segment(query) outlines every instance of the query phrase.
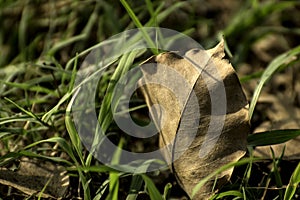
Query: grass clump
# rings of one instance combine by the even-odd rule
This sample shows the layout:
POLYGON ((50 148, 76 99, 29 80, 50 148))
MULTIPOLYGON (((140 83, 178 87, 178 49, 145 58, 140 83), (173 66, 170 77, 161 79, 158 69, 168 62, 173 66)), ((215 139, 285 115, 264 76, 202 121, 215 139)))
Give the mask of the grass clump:
MULTIPOLYGON (((65 0, 45 1, 17 1, 0 1, 0 83, 0 167, 8 169, 17 168, 22 157, 36 158, 43 162, 47 161, 64 167, 69 177, 69 189, 62 198, 105 199, 167 199, 187 197, 176 182, 174 176, 166 169, 149 173, 144 173, 149 166, 164 162, 157 160, 144 160, 135 164, 140 166, 135 174, 122 169, 133 167, 128 165, 121 165, 121 154, 116 150, 113 154, 112 166, 102 165, 82 144, 72 117, 72 97, 80 86, 76 85, 76 75, 89 53, 99 47, 99 43, 120 32, 134 28, 157 26, 173 29, 188 34, 207 48, 216 43, 222 33, 227 43, 227 51, 233 63, 245 84, 250 84, 259 80, 256 89, 245 87, 251 95, 250 114, 254 130, 263 121, 262 116, 255 116, 259 111, 259 98, 265 87, 272 89, 268 81, 278 74, 282 74, 299 66, 298 58, 300 51, 297 43, 299 39, 298 20, 287 13, 299 14, 299 3, 295 1, 268 1, 264 2, 249 0, 244 4, 232 2, 232 6, 212 0, 204 2, 200 10, 198 1, 185 2, 153 1, 78 1, 65 0), (268 55, 272 56, 271 60, 264 59, 254 46, 269 35, 282 36, 285 43, 278 42, 275 47, 281 52, 271 51, 274 45, 267 42, 268 55)), ((212 176, 233 166, 239 166, 232 179, 213 199, 257 199, 261 198, 272 199, 290 199, 299 197, 299 161, 283 161, 284 155, 277 157, 273 154, 273 158, 268 161, 252 156, 254 147, 281 143, 299 136, 299 129, 270 130, 249 136, 249 157, 223 167, 207 177, 212 176), (283 171, 283 162, 291 172, 287 175, 283 171), (256 172, 264 174, 258 180, 254 177, 256 172), (270 163, 271 169, 265 168, 270 163)), ((158 47, 149 50, 135 51, 121 55, 108 63, 109 69, 104 72, 97 91, 95 110, 104 133, 120 148, 137 151, 150 151, 156 148, 156 139, 142 142, 126 136, 115 124, 111 111, 111 104, 113 97, 122 102, 122 96, 114 96, 113 90, 118 80, 125 74, 151 55, 159 53, 158 47)), ((146 109, 143 101, 135 93, 131 100, 132 117, 139 123, 146 124, 149 119, 145 114, 146 109)), ((36 194, 28 195, 10 185, 4 185, 0 190, 0 196, 10 198, 39 198, 36 194)), ((155 42, 144 32, 141 37, 145 37, 150 46, 155 47, 155 42)), ((195 192, 206 181, 204 180, 195 187, 195 192)))

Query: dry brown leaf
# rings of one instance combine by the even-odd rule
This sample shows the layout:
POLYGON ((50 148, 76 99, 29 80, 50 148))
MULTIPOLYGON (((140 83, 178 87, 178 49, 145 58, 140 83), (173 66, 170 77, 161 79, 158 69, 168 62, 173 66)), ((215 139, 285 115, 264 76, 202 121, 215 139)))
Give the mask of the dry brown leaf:
POLYGON ((28 195, 32 195, 39 196, 44 187, 46 186, 45 191, 41 195, 41 197, 46 198, 59 198, 63 197, 66 193, 69 185, 69 177, 66 175, 66 171, 60 166, 55 165, 49 162, 41 162, 34 159, 30 160, 26 158, 21 158, 19 169, 16 171, 12 171, 5 168, 0 168, 0 184, 12 187, 28 195))
MULTIPOLYGON (((250 130, 249 125, 247 102, 236 74, 232 66, 224 57, 224 46, 223 41, 214 48, 209 50, 193 49, 187 52, 184 57, 179 56, 175 53, 163 53, 149 59, 141 66, 143 77, 140 82, 140 88, 148 106, 152 118, 157 127, 160 131, 160 149, 166 148, 167 150, 162 152, 166 161, 171 164, 171 168, 179 183, 191 198, 192 191, 196 184, 202 179, 217 169, 226 164, 240 159, 245 153, 247 142, 247 136, 250 130), (226 92, 225 99, 218 95, 222 88, 226 92), (201 72, 191 62, 195 63, 199 67, 203 66, 201 72), (219 107, 222 103, 227 110, 219 107), (221 80, 216 79, 218 73, 221 80), (213 110, 213 106, 219 109, 213 110), (197 97, 195 101, 193 94, 197 97), (198 116, 196 112, 200 113, 198 116)), ((214 179, 209 181, 199 190, 194 199, 206 199, 212 195, 221 186, 228 181, 234 169, 230 169, 219 175, 216 187, 213 189, 214 179)))

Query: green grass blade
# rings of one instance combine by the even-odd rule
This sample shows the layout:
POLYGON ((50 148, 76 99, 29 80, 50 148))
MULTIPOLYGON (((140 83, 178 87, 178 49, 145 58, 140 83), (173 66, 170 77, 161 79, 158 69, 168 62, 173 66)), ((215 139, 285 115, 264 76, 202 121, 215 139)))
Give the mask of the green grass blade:
POLYGON ((172 185, 171 183, 167 183, 164 188, 164 192, 163 196, 164 200, 168 200, 170 197, 172 185))
POLYGON ((143 184, 143 180, 141 176, 136 174, 132 176, 132 180, 131 182, 129 194, 126 198, 126 200, 136 200, 137 196, 138 196, 138 192, 140 191, 143 184))
POLYGON ((150 165, 154 163, 157 164, 161 165, 165 165, 165 162, 161 160, 155 159, 151 159, 144 161, 139 167, 135 169, 135 173, 138 174, 142 174, 147 172, 149 167, 150 167, 150 165))
MULTIPOLYGON (((11 117, 7 117, 0 119, 0 125, 9 124, 9 123, 18 122, 36 122, 36 119, 35 119, 30 116, 29 117, 26 113, 25 117, 24 115, 15 116, 11 117)), ((38 123, 40 123, 39 121, 38 123)))
POLYGON ((175 12, 180 8, 185 7, 183 6, 187 5, 187 2, 183 1, 178 1, 180 2, 177 2, 169 6, 168 9, 160 11, 160 10, 155 11, 157 12, 157 20, 155 20, 159 23, 166 19, 169 15, 175 12))
POLYGON ((48 56, 52 56, 51 57, 59 50, 65 47, 70 45, 71 44, 77 42, 81 40, 83 40, 88 36, 85 34, 79 34, 81 35, 77 35, 64 40, 57 43, 47 52, 48 56))
POLYGON ((16 107, 26 114, 42 124, 43 125, 47 127, 50 127, 50 125, 45 122, 41 119, 35 114, 32 112, 25 109, 19 105, 8 98, 6 97, 4 97, 4 99, 16 106, 16 107))
POLYGON ((139 28, 142 33, 143 36, 146 41, 151 48, 150 48, 153 54, 157 55, 159 53, 158 49, 155 48, 156 46, 148 34, 143 27, 143 26, 133 11, 129 5, 126 1, 127 0, 120 0, 120 1, 126 10, 128 14, 129 15, 136 26, 138 28, 139 28))
POLYGON ((10 132, 2 132, 1 130, 0 135, 0 139, 1 139, 7 136, 13 134, 10 132))
MULTIPOLYGON (((88 79, 82 82, 74 88, 73 88, 71 92, 67 92, 52 109, 43 115, 42 120, 43 121, 48 122, 51 117, 54 113, 58 112, 60 106, 64 103, 84 84, 90 80, 88 79)), ((109 62, 102 68, 98 70, 104 70, 117 60, 114 59, 109 62)), ((79 53, 79 55, 72 59, 71 58, 72 62, 69 61, 70 65, 71 65, 74 61, 76 65, 76 63, 77 58, 81 55, 79 53)), ((93 76, 98 74, 99 71, 96 71, 95 73, 90 76, 90 78, 93 78, 93 76)), ((74 67, 73 69, 73 73, 74 73, 74 67)), ((75 78, 75 77, 72 77, 72 79, 75 78)), ((73 74, 72 74, 72 76, 75 75, 73 74)))
POLYGON ((243 83, 247 82, 248 81, 252 80, 256 78, 260 78, 262 76, 263 72, 264 71, 257 71, 259 72, 254 72, 253 74, 242 76, 244 77, 239 78, 240 82, 243 83))
POLYGON ((80 178, 81 183, 84 189, 84 199, 91 199, 89 186, 88 188, 89 183, 86 178, 88 177, 83 173, 83 172, 72 150, 68 143, 64 138, 58 137, 54 137, 47 139, 38 141, 31 144, 25 147, 25 149, 27 149, 35 146, 42 143, 48 143, 46 142, 54 143, 58 143, 61 148, 68 154, 73 161, 80 178))
MULTIPOLYGON (((118 39, 112 39, 110 40, 104 41, 93 46, 81 52, 74 57, 70 59, 67 63, 65 68, 67 69, 65 70, 70 70, 72 66, 72 65, 76 60, 77 59, 80 57, 86 56, 86 55, 92 51, 109 44, 111 43, 115 43, 118 39)), ((115 62, 115 60, 111 60, 113 61, 109 63, 111 63, 115 62)))
POLYGON ((42 195, 43 195, 45 191, 53 177, 54 176, 51 176, 46 183, 42 189, 39 193, 38 200, 41 200, 42 199, 42 195))
POLYGON ((67 164, 67 165, 71 166, 72 164, 71 162, 65 159, 58 157, 46 156, 39 153, 35 153, 30 151, 24 150, 20 150, 22 151, 18 152, 20 155, 30 157, 40 158, 53 161, 54 162, 67 164))
POLYGON ((224 192, 214 195, 215 196, 211 199, 223 199, 224 197, 233 196, 232 198, 235 197, 243 198, 243 194, 239 191, 233 190, 224 192))
POLYGON ((71 148, 65 139, 60 137, 54 137, 47 139, 38 141, 26 146, 24 149, 28 149, 33 147, 39 144, 44 143, 58 143, 61 148, 70 156, 73 161, 77 162, 77 161, 73 153, 71 148))
POLYGON ((288 185, 285 192, 284 199, 285 200, 291 200, 293 197, 296 191, 298 185, 300 181, 300 162, 299 162, 296 168, 291 177, 288 185))
POLYGON ((68 100, 72 95, 72 93, 66 93, 53 108, 49 111, 44 114, 41 119, 43 121, 48 122, 53 114, 56 112, 58 112, 60 106, 68 100))
POLYGON ((82 185, 84 192, 84 199, 90 200, 91 198, 90 192, 89 185, 91 181, 91 179, 87 180, 86 181, 86 176, 83 174, 79 177, 84 178, 84 180, 82 180, 82 185))
MULTIPOLYGON (((121 173, 121 172, 113 168, 109 167, 105 165, 94 165, 92 166, 84 166, 86 167, 80 166, 78 167, 81 171, 90 172, 102 173, 113 172, 117 172, 121 173)), ((68 168, 68 171, 77 171, 77 167, 76 169, 73 165, 72 167, 68 168)))
POLYGON ((149 195, 151 199, 152 200, 164 200, 162 196, 153 182, 147 175, 143 175, 143 174, 141 175, 146 185, 146 188, 149 193, 149 195))
POLYGON ((98 17, 99 13, 99 4, 103 3, 98 2, 95 6, 93 11, 90 16, 83 30, 82 29, 82 34, 84 34, 88 36, 92 31, 92 29, 95 25, 97 22, 99 15, 98 17))
MULTIPOLYGON (((119 185, 119 178, 120 174, 115 172, 110 172, 109 175, 109 195, 107 199, 118 199, 119 185)), ((114 154, 112 159, 111 164, 118 164, 121 156, 122 151, 122 147, 123 147, 125 141, 124 138, 121 138, 119 142, 118 147, 114 154)))
POLYGON ((75 82, 77 69, 76 69, 78 62, 78 54, 76 54, 75 58, 72 72, 71 77, 71 79, 69 85, 68 93, 71 93, 73 88, 74 88, 74 84, 75 82))
POLYGON ((254 92, 251 103, 250 104, 249 113, 249 117, 251 120, 253 113, 255 107, 261 91, 263 87, 263 86, 272 76, 282 65, 286 65, 294 60, 296 55, 300 54, 300 45, 282 54, 277 57, 268 65, 266 69, 263 73, 260 81, 254 92))
POLYGON ((103 195, 104 194, 106 189, 107 189, 109 184, 109 180, 108 179, 104 181, 97 191, 95 197, 94 196, 93 200, 100 200, 103 195))
MULTIPOLYGON (((132 67, 135 57, 141 52, 137 51, 131 51, 130 53, 126 54, 123 55, 120 60, 116 69, 110 79, 111 80, 108 85, 106 91, 106 93, 102 101, 102 102, 99 113, 98 119, 101 126, 102 127, 98 126, 97 127, 96 133, 101 133, 105 134, 110 125, 113 120, 113 115, 112 111, 116 110, 114 109, 116 108, 111 108, 111 103, 114 97, 115 99, 116 97, 118 103, 121 94, 115 94, 114 92, 114 88, 116 84, 122 75, 123 75, 132 67), (99 128, 101 128, 101 131, 98 131, 99 128)), ((95 135, 93 143, 91 148, 91 152, 94 152, 96 148, 97 150, 98 145, 101 145, 100 141, 102 140, 103 135, 99 134, 95 135)))
POLYGON ((82 165, 84 166, 85 163, 84 160, 82 153, 82 148, 81 141, 78 134, 75 126, 74 123, 71 118, 71 110, 73 103, 74 99, 72 99, 68 105, 66 111, 65 123, 66 125, 67 131, 71 140, 73 147, 74 147, 77 154, 80 159, 82 165))
POLYGON ((149 13, 151 16, 151 18, 154 18, 155 16, 153 5, 152 1, 150 0, 146 0, 147 10, 148 8, 149 13))
POLYGON ((257 161, 264 160, 261 158, 245 158, 235 162, 232 162, 221 167, 210 174, 206 177, 201 180, 193 189, 192 196, 193 197, 205 183, 220 173, 233 167, 242 165, 257 161))
POLYGON ((249 135, 247 139, 248 141, 248 146, 262 146, 278 144, 283 143, 300 135, 300 130, 298 129, 287 129, 283 130, 275 130, 258 133, 253 134, 249 135))
POLYGON ((27 41, 26 40, 27 38, 30 18, 32 17, 32 12, 31 14, 30 8, 28 3, 26 3, 23 9, 21 18, 18 32, 19 34, 18 33, 19 38, 18 39, 19 45, 19 49, 22 50, 22 60, 25 61, 27 60, 28 53, 26 50, 26 45, 27 41))
POLYGON ((266 17, 277 11, 281 11, 290 7, 295 6, 295 4, 299 3, 300 2, 293 1, 281 2, 275 3, 271 1, 263 4, 258 4, 260 5, 252 8, 253 9, 246 8, 242 9, 234 18, 224 31, 225 36, 228 37, 233 37, 242 32, 251 28, 252 27, 257 26, 262 23, 262 21, 266 19, 266 17))
POLYGON ((59 163, 63 163, 70 166, 74 165, 70 162, 62 158, 58 157, 54 157, 42 155, 40 154, 25 150, 22 150, 18 152, 10 152, 6 154, 5 155, 0 157, 0 166, 4 166, 10 159, 15 159, 23 156, 35 158, 39 158, 43 159, 48 160, 59 163))
MULTIPOLYGON (((272 147, 270 147, 272 155, 273 162, 273 166, 271 170, 271 174, 273 174, 275 179, 276 186, 277 188, 281 188, 283 186, 282 181, 280 174, 279 167, 280 162, 284 155, 285 149, 285 147, 281 154, 278 160, 275 156, 275 153, 272 147)), ((280 199, 283 199, 283 194, 282 190, 280 190, 278 191, 280 199)))
POLYGON ((7 82, 0 80, 0 83, 2 83, 9 86, 16 88, 21 88, 19 89, 27 90, 40 93, 50 94, 54 96, 58 97, 57 93, 55 91, 51 90, 48 89, 40 86, 34 86, 30 84, 25 83, 21 83, 7 82))

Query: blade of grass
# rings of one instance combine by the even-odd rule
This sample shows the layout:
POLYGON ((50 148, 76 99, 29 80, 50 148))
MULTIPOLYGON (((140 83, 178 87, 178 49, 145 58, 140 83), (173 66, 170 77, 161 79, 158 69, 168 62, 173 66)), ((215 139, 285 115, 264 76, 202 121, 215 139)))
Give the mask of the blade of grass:
POLYGON ((247 139, 248 141, 248 146, 264 146, 278 144, 283 143, 300 135, 300 130, 298 129, 286 129, 282 130, 275 130, 258 133, 253 134, 249 135, 247 139))
POLYGON ((263 20, 268 16, 273 13, 277 11, 280 11, 290 7, 294 6, 300 2, 293 1, 285 2, 279 2, 275 4, 273 4, 275 3, 271 1, 269 2, 259 4, 259 6, 256 6, 251 9, 250 9, 246 7, 240 11, 226 28, 224 32, 225 36, 228 37, 228 36, 233 37, 240 33, 241 32, 246 29, 250 29, 252 27, 262 23, 263 20))
MULTIPOLYGON (((114 39, 106 40, 91 47, 81 52, 77 55, 69 60, 66 65, 66 70, 70 70, 70 67, 71 69, 73 63, 74 63, 77 58, 78 60, 78 58, 86 55, 92 51, 109 44, 117 42, 120 39, 116 38, 114 39)), ((112 60, 112 63, 116 61, 114 60, 112 60)))
MULTIPOLYGON (((21 116, 8 117, 0 119, 0 125, 9 124, 9 123, 18 122, 28 122, 26 121, 32 122, 36 122, 36 119, 35 119, 30 116, 28 118, 28 115, 19 115, 21 116)), ((36 115, 38 116, 37 113, 36 115)), ((38 123, 40 123, 39 121, 38 123)))
POLYGON ((140 191, 143 184, 143 180, 141 176, 136 174, 132 176, 132 179, 130 187, 129 193, 126 198, 126 200, 136 200, 136 199, 138 196, 138 192, 140 191))
POLYGON ((146 185, 146 188, 149 193, 149 195, 151 199, 152 200, 164 200, 162 196, 153 182, 147 175, 141 174, 143 175, 141 175, 146 185))
POLYGON ((82 188, 83 186, 84 195, 84 199, 90 200, 91 198, 89 185, 91 181, 91 179, 87 180, 86 181, 86 176, 83 174, 80 175, 81 180, 82 188))
MULTIPOLYGON (((265 181, 263 193, 261 197, 261 199, 265 199, 269 188, 269 186, 272 180, 272 176, 274 175, 275 176, 275 180, 277 187, 279 188, 283 185, 279 186, 277 184, 278 183, 277 180, 276 173, 278 173, 277 164, 278 166, 278 161, 275 157, 275 155, 274 151, 272 147, 270 147, 270 150, 272 155, 273 161, 272 163, 273 165, 271 170, 267 177, 266 181, 265 181)), ((282 192, 280 189, 279 191, 279 195, 280 197, 282 192)), ((281 178, 280 181, 281 183, 281 178)), ((283 154, 282 155, 283 157, 283 154)), ((280 176, 279 177, 280 179, 280 176)), ((282 200, 282 197, 281 198, 282 200)))
POLYGON ((71 140, 71 142, 80 160, 82 165, 84 166, 85 163, 84 160, 82 153, 82 150, 81 141, 78 134, 75 126, 73 121, 72 120, 70 114, 71 116, 71 110, 74 100, 75 99, 71 99, 71 100, 67 107, 66 111, 65 122, 67 130, 68 133, 71 140))
POLYGON ((97 191, 95 197, 94 196, 93 200, 100 200, 105 192, 105 191, 108 187, 109 183, 109 179, 105 180, 107 181, 104 181, 97 191))
POLYGON ((196 194, 201 187, 208 181, 220 173, 233 167, 242 165, 247 164, 251 162, 254 162, 263 160, 263 158, 245 158, 235 162, 232 162, 221 167, 203 179, 193 188, 192 197, 196 194))
POLYGON ((260 31, 260 26, 272 16, 280 15, 279 13, 295 6, 300 3, 297 1, 282 1, 275 4, 273 1, 269 1, 259 4, 259 6, 251 7, 247 0, 242 9, 235 15, 222 34, 229 40, 229 44, 234 45, 236 50, 233 54, 235 55, 231 61, 233 63, 237 64, 243 62, 246 58, 249 53, 250 49, 254 42, 263 36, 263 34, 259 34, 255 37, 252 36, 254 32, 260 31), (234 43, 237 39, 240 43, 234 43))
MULTIPOLYGON (((88 78, 77 85, 75 86, 77 87, 73 88, 71 92, 67 92, 59 101, 52 109, 43 115, 42 120, 47 122, 54 113, 58 112, 60 106, 64 103, 76 92, 78 92, 78 89, 84 84, 89 81, 89 78, 94 78, 92 77, 96 75, 100 72, 98 71, 103 71, 107 68, 113 63, 117 60, 115 59, 113 59, 100 69, 93 74, 88 78)), ((69 61, 70 65, 71 64, 75 61, 76 61, 77 57, 76 57, 72 59, 71 58, 72 62, 69 61)), ((80 55, 79 53, 78 57, 80 55)), ((74 96, 76 96, 75 94, 74 96)), ((73 74, 72 75, 73 77, 73 74)))
POLYGON ((67 165, 71 166, 74 165, 70 162, 64 159, 59 157, 55 157, 45 156, 40 154, 25 150, 22 150, 18 152, 10 152, 6 154, 5 155, 0 157, 0 166, 4 166, 7 165, 5 164, 10 162, 10 160, 14 160, 22 156, 32 157, 35 158, 39 158, 52 161, 54 162, 67 164, 67 165))
POLYGON ((28 28, 30 19, 32 16, 32 12, 30 11, 29 2, 30 1, 26 1, 24 8, 22 12, 22 14, 19 27, 18 33, 19 38, 18 39, 19 44, 19 48, 22 52, 22 60, 25 61, 27 60, 27 52, 26 48, 28 28))
POLYGON ((133 11, 129 5, 126 1, 127 0, 120 0, 120 1, 126 10, 128 14, 129 15, 136 26, 138 28, 139 28, 142 33, 143 36, 146 41, 151 48, 150 48, 153 54, 156 55, 159 53, 158 49, 156 49, 156 45, 155 45, 150 37, 143 27, 143 26, 133 11))
POLYGON ((119 94, 114 94, 114 88, 120 77, 128 71, 132 65, 136 56, 141 52, 138 51, 131 51, 130 53, 126 54, 123 55, 120 60, 116 69, 111 77, 111 80, 106 90, 106 93, 102 102, 98 118, 100 126, 97 126, 96 134, 97 133, 103 133, 95 135, 91 150, 91 152, 94 152, 101 143, 100 142, 104 136, 103 134, 105 134, 111 123, 113 119, 113 115, 112 111, 116 110, 114 109, 116 108, 111 108, 111 103, 113 98, 116 98, 114 95, 118 95, 116 103, 117 102, 118 102, 120 98, 119 94), (100 127, 102 129, 99 131, 100 127))
MULTIPOLYGON (((11 82, 14 78, 16 76, 25 72, 25 64, 23 63, 16 65, 9 65, 5 67, 1 68, 0 69, 0 76, 7 77, 3 79, 5 80, 1 80, 1 82, 11 82)), ((0 89, 0 93, 2 96, 5 90, 5 85, 1 85, 3 86, 0 89)))
POLYGON ((69 38, 57 43, 47 52, 47 56, 48 56, 52 57, 57 51, 67 46, 68 46, 73 43, 77 42, 81 40, 83 40, 88 36, 85 34, 79 34, 81 35, 77 35, 69 38))
POLYGON ((33 147, 39 144, 44 143, 58 143, 61 148, 68 154, 73 161, 77 162, 76 158, 73 153, 72 149, 64 138, 58 137, 53 137, 51 138, 50 138, 43 140, 38 141, 26 146, 24 149, 25 149, 25 150, 33 147))
MULTIPOLYGON (((273 166, 271 170, 271 174, 273 174, 275 179, 276 187, 278 188, 282 188, 283 184, 282 183, 281 174, 280 176, 279 166, 280 162, 282 159, 284 155, 285 149, 285 147, 284 147, 282 152, 279 158, 278 159, 275 157, 275 153, 273 149, 270 147, 272 155, 273 162, 273 166)), ((283 199, 283 194, 282 190, 280 190, 278 191, 280 199, 283 199)))
POLYGON ((42 196, 49 184, 53 177, 54 176, 51 176, 46 183, 42 189, 39 193, 38 198, 38 200, 41 200, 42 196))
POLYGON ((4 99, 16 106, 16 107, 26 114, 39 122, 43 125, 47 127, 52 127, 37 116, 37 115, 32 112, 26 110, 8 98, 6 97, 4 97, 4 99))
MULTIPOLYGON (((241 191, 244 187, 248 185, 249 180, 251 176, 251 172, 253 171, 253 162, 249 162, 247 166, 242 179, 242 183, 239 187, 239 191, 241 191)), ((252 158, 253 158, 253 149, 252 147, 248 147, 249 157, 252 158)))
MULTIPOLYGON (((119 185, 119 173, 113 172, 113 171, 109 173, 109 194, 107 198, 105 199, 118 199, 119 185)), ((124 138, 121 138, 119 142, 117 150, 115 151, 112 159, 111 164, 119 164, 120 158, 121 158, 122 148, 124 144, 125 141, 124 138)))
POLYGON ((98 189, 95 196, 94 196, 93 200, 100 200, 104 192, 102 191, 106 189, 107 188, 102 189, 104 188, 100 188, 103 190, 98 189))
POLYGON ((16 88, 21 88, 19 89, 27 90, 40 93, 50 94, 54 96, 58 97, 58 95, 55 91, 51 90, 48 89, 44 87, 31 85, 32 84, 22 83, 8 82, 0 80, 0 83, 16 88))
MULTIPOLYGON (((119 172, 121 175, 121 171, 115 169, 105 165, 95 165, 91 166, 87 166, 83 167, 84 166, 79 166, 79 169, 82 171, 88 172, 103 173, 112 172, 110 171, 119 172)), ((69 171, 78 171, 76 170, 78 169, 73 166, 66 169, 69 171)))
MULTIPOLYGON (((79 167, 81 171, 90 172, 95 172, 100 173, 109 172, 114 171, 112 172, 117 172, 121 175, 120 176, 124 174, 121 172, 128 171, 134 171, 138 172, 135 174, 141 174, 147 172, 147 170, 151 164, 158 164, 162 165, 165 164, 164 161, 159 160, 155 159, 149 159, 151 160, 146 160, 146 161, 139 164, 139 167, 134 167, 132 165, 128 164, 117 164, 115 165, 111 164, 111 166, 103 165, 84 166, 81 166, 79 167)), ((74 169, 70 168, 69 171, 73 171, 77 169, 74 169)), ((164 170, 165 170, 168 168, 166 167, 164 170)), ((135 166, 136 166, 137 163, 135 163, 135 166)))
POLYGON ((288 185, 285 192, 284 196, 284 200, 291 200, 293 197, 296 191, 298 185, 300 181, 300 162, 299 162, 291 177, 288 185))
POLYGON ((0 135, 0 139, 1 139, 7 136, 13 134, 10 132, 2 132, 1 130, 0 135))
POLYGON ((68 143, 64 138, 58 137, 54 137, 47 139, 38 141, 26 146, 25 149, 27 149, 35 146, 42 143, 58 143, 61 148, 68 154, 73 161, 79 175, 80 181, 84 189, 84 199, 91 199, 90 193, 90 189, 87 186, 89 183, 86 179, 87 176, 84 174, 72 150, 72 149, 68 143))
POLYGON ((74 88, 74 84, 76 79, 76 74, 77 70, 76 67, 77 69, 78 60, 79 56, 78 58, 78 52, 75 57, 74 63, 71 75, 71 78, 69 86, 68 93, 71 93, 73 88, 74 88))
POLYGON ((300 45, 282 54, 277 57, 268 65, 266 69, 263 73, 260 81, 254 92, 251 103, 250 102, 249 113, 249 117, 251 120, 253 113, 254 109, 256 105, 258 99, 263 86, 272 76, 282 65, 286 65, 294 60, 296 55, 300 54, 300 45))
MULTIPOLYGON (((187 2, 183 1, 178 1, 180 2, 177 2, 168 7, 168 9, 164 10, 157 9, 156 11, 157 19, 156 18, 157 23, 159 23, 166 19, 169 15, 175 12, 176 12, 176 10, 185 6, 186 4, 187 6, 187 2)), ((147 26, 149 25, 147 24, 146 24, 147 26)), ((163 3, 162 6, 163 8, 163 3)))
POLYGON ((230 191, 223 192, 215 195, 211 198, 214 199, 223 199, 224 197, 233 196, 232 198, 235 197, 240 197, 236 199, 243 198, 243 194, 239 191, 234 190, 230 190, 230 191))
POLYGON ((146 6, 151 17, 152 18, 156 17, 155 16, 153 4, 151 0, 146 0, 145 3, 146 1, 146 6))
POLYGON ((163 196, 164 200, 168 200, 170 197, 172 185, 171 183, 167 183, 164 188, 164 192, 163 196))
POLYGON ((242 83, 252 80, 256 78, 260 78, 262 76, 263 72, 264 71, 260 71, 256 72, 252 73, 254 74, 246 75, 244 76, 239 79, 241 83, 242 83))
MULTIPOLYGON (((82 40, 86 40, 90 36, 92 32, 92 28, 96 26, 95 25, 99 18, 99 5, 103 2, 97 2, 95 6, 93 11, 89 17, 88 21, 87 22, 80 35, 83 35, 82 40)), ((78 43, 75 48, 81 49, 85 48, 84 47, 83 43, 78 43)))

